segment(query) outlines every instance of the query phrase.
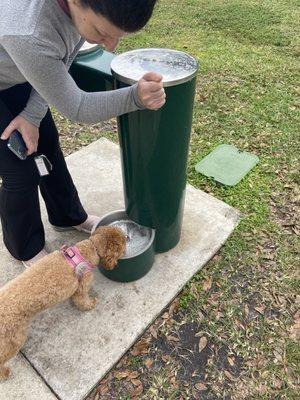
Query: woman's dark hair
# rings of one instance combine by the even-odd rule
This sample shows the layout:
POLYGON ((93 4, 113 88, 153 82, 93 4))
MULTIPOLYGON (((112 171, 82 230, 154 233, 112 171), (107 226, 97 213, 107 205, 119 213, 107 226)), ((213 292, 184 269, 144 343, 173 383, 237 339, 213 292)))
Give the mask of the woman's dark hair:
POLYGON ((96 14, 100 14, 112 23, 112 24, 126 32, 135 32, 141 29, 146 25, 150 18, 157 0, 80 0, 81 5, 86 8, 88 7, 92 9, 96 14))

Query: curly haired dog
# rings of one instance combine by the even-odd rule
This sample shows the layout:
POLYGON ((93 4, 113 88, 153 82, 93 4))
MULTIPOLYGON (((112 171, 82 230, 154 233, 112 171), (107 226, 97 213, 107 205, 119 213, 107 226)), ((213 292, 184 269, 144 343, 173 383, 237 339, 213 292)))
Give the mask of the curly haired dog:
MULTIPOLYGON (((7 361, 16 355, 26 341, 28 328, 32 319, 36 314, 61 302, 71 297, 74 304, 79 310, 92 310, 96 304, 96 298, 89 297, 89 291, 92 280, 92 271, 85 273, 80 280, 61 252, 56 251, 39 260, 32 266, 0 289, 0 381, 7 379, 10 373, 10 369, 4 366, 7 361)), ((101 264, 107 269, 113 269, 116 265, 118 260, 125 252, 126 240, 120 229, 113 227, 99 227, 89 238, 78 243, 77 247, 82 257, 94 266, 101 264)))

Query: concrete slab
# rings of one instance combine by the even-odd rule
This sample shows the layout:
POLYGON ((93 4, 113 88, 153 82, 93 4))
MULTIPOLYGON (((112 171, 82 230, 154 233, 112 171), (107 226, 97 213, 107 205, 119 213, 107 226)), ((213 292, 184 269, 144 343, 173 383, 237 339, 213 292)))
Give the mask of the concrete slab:
MULTIPOLYGON (((56 400, 57 398, 51 391, 25 358, 20 354, 7 364, 12 370, 12 374, 8 381, 0 383, 0 400, 56 400)), ((23 271, 24 269, 20 262, 17 261, 12 258, 4 247, 2 241, 2 232, 0 238, 0 287, 23 271)))
POLYGON ((50 390, 22 355, 19 355, 9 362, 8 365, 12 369, 13 373, 10 379, 0 384, 0 400, 56 400, 58 399, 50 390))
MULTIPOLYGON (((191 278, 217 251, 224 243, 238 222, 238 212, 233 208, 205 193, 188 185, 182 237, 180 244, 170 252, 156 256, 156 261, 150 273, 135 283, 117 283, 109 280, 96 271, 93 287, 99 298, 98 306, 92 311, 83 313, 76 310, 67 302, 47 311, 36 318, 31 327, 27 343, 23 351, 26 357, 57 395, 63 400, 82 400, 96 384, 133 344, 136 340, 191 278)), ((103 215, 111 211, 124 208, 119 147, 105 139, 101 139, 67 158, 67 162, 83 203, 89 213, 103 215)), ((53 231, 48 224, 44 206, 42 209, 49 250, 55 250, 64 243, 69 244, 82 240, 83 235, 77 232, 67 233, 58 233, 53 231)), ((0 284, 11 278, 23 268, 7 255, 1 245, 0 284)))

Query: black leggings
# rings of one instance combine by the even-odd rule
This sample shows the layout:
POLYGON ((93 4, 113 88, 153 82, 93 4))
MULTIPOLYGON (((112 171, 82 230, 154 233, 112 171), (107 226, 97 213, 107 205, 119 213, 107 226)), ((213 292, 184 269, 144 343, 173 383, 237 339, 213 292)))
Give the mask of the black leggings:
MULTIPOLYGON (((67 168, 63 154, 60 147, 58 133, 49 109, 38 130, 40 134, 37 153, 30 156, 25 160, 21 160, 7 148, 7 140, 0 140, 0 176, 2 180, 2 185, 0 189, 0 213, 4 243, 10 253, 18 260, 28 260, 42 250, 45 244, 45 234, 41 219, 38 191, 38 186, 45 202, 50 223, 57 226, 69 226, 81 224, 87 218, 87 214, 83 208, 79 199, 78 194, 67 168), (54 167, 50 175, 40 178, 34 159, 37 154, 45 154, 54 167)), ((30 95, 31 87, 27 82, 0 92, 0 136, 11 120, 17 116, 24 108, 30 95)))

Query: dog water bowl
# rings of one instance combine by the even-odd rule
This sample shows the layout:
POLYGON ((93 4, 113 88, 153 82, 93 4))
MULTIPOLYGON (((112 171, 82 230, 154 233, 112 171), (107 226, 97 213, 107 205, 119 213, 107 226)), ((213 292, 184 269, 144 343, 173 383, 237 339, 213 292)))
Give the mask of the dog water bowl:
POLYGON ((100 264, 99 269, 103 275, 112 280, 120 282, 130 282, 139 279, 149 272, 153 264, 155 253, 154 248, 155 230, 151 228, 140 225, 129 219, 124 210, 119 211, 115 211, 103 217, 97 227, 102 226, 114 226, 120 228, 126 236, 126 250, 124 256, 118 261, 118 265, 112 270, 107 270, 100 264))

